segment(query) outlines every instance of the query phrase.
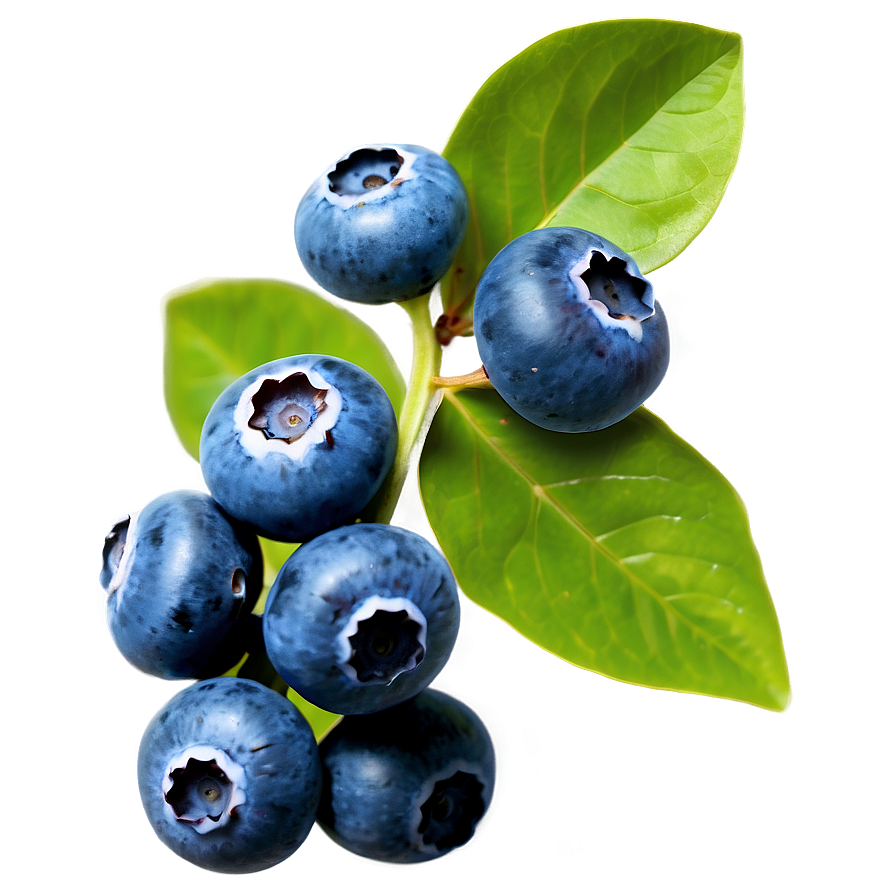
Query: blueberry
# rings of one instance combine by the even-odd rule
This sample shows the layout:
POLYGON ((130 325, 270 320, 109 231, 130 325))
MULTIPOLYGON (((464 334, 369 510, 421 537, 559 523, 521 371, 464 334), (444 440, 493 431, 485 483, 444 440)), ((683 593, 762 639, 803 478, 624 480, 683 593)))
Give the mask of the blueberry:
POLYGON ((369 858, 398 863, 416 863, 436 858, 469 841, 491 801, 495 779, 495 758, 492 743, 484 724, 468 706, 445 694, 429 688, 411 700, 373 715, 344 717, 321 743, 324 785, 317 822, 331 838, 350 851, 369 858))
POLYGON ((654 298, 652 286, 641 274, 632 257, 602 237, 578 228, 560 227, 527 232, 504 247, 487 266, 477 289, 474 308, 474 327, 479 353, 488 377, 500 395, 520 416, 545 429, 564 432, 582 432, 600 430, 628 416, 652 394, 663 378, 669 362, 669 333, 664 313, 654 298))
POLYGON ((287 858, 303 843, 313 825, 321 791, 322 774, 319 752, 309 725, 289 700, 253 680, 218 678, 188 686, 165 705, 147 726, 138 752, 138 782, 144 809, 159 838, 180 857, 209 870, 233 873, 254 872, 268 868, 287 858))
POLYGON ((356 524, 326 533, 298 548, 281 568, 267 598, 263 625, 265 645, 271 662, 283 679, 309 702, 336 714, 371 713, 412 697, 428 686, 445 664, 455 642, 459 626, 459 603, 454 576, 441 554, 422 536, 395 526, 379 524, 356 524))
POLYGON ((100 581, 107 595, 106 611, 109 629, 122 655, 141 671, 166 679, 203 678, 223 673, 242 656, 250 632, 251 615, 263 583, 262 560, 257 536, 229 517, 208 494, 183 489, 162 495, 148 504, 136 516, 117 523, 106 538, 100 581))
POLYGON ((295 220, 295 240, 302 264, 319 285, 338 297, 373 305, 412 298, 430 291, 448 269, 463 237, 468 217, 468 204, 464 186, 454 168, 441 156, 421 146, 386 144, 358 148, 337 161, 312 184, 299 203, 295 220))
POLYGON ((395 458, 397 446, 397 419, 387 394, 374 378, 352 363, 324 355, 300 355, 267 363, 244 375, 221 393, 205 420, 200 441, 200 466, 213 497, 233 516, 251 525, 261 534, 279 541, 304 542, 323 532, 355 520, 383 482, 395 458))

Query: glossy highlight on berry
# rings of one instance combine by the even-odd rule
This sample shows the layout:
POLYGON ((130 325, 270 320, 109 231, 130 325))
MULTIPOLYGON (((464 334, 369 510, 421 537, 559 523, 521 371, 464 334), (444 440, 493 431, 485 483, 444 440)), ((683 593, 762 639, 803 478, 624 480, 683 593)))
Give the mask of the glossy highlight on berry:
POLYGON ((251 615, 261 590, 263 577, 261 550, 257 536, 247 527, 231 517, 206 493, 181 489, 156 498, 133 516, 117 522, 105 540, 100 581, 106 593, 106 614, 109 630, 122 655, 142 672, 166 679, 203 678, 221 674, 240 659, 253 632, 251 615))

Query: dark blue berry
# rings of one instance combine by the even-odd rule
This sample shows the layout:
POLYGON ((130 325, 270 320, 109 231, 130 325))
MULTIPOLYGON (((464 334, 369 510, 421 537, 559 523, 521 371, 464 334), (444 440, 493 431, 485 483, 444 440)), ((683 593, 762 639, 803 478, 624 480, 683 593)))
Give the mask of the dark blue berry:
POLYGON ((428 688, 415 698, 377 714, 345 717, 320 743, 324 773, 324 786, 318 816, 319 825, 339 844, 358 855, 389 862, 412 863, 435 859, 468 842, 491 802, 495 780, 495 758, 492 743, 484 724, 468 706, 445 694, 428 688))
POLYGON ((130 663, 144 672, 167 679, 203 678, 221 674, 241 658, 251 634, 252 613, 263 583, 262 559, 257 535, 228 516, 208 494, 184 489, 163 495, 149 503, 135 516, 118 522, 106 538, 100 581, 107 595, 106 610, 108 626, 118 648, 130 663))
POLYGON ((390 400, 380 384, 360 367, 340 359, 322 355, 300 355, 267 363, 244 375, 221 393, 207 416, 200 441, 200 466, 212 496, 231 514, 271 539, 302 543, 327 530, 352 522, 370 501, 391 468, 397 448, 397 422, 390 400))
POLYGON ((255 681, 233 678, 219 678, 191 685, 168 702, 151 721, 143 736, 138 753, 138 779, 142 802, 148 818, 160 839, 179 856, 201 867, 219 872, 242 873, 264 870, 286 859, 304 842, 313 824, 321 792, 321 765, 317 745, 307 722, 289 700, 255 681))
POLYGON ((464 186, 454 168, 438 154, 416 145, 385 144, 358 148, 335 163, 311 185, 298 206, 295 221, 295 240, 300 257, 308 273, 326 290, 341 298, 373 304, 409 299, 428 292, 447 271, 462 241, 468 217, 468 204, 464 186))
POLYGON ((641 274, 632 256, 598 235, 577 228, 557 227, 529 232, 508 243, 488 265, 477 288, 474 309, 474 328, 480 356, 490 381, 507 403, 521 416, 544 429, 565 432, 595 431, 611 425, 634 411, 656 390, 669 364, 669 333, 664 313, 654 298, 652 286, 641 274))
POLYGON ((268 595, 264 617, 264 636, 269 658, 281 676, 308 701, 337 714, 375 712, 409 698, 428 686, 445 664, 455 643, 459 626, 459 602, 453 573, 442 555, 423 537, 399 527, 379 524, 357 524, 328 532, 301 546, 283 565, 268 595))

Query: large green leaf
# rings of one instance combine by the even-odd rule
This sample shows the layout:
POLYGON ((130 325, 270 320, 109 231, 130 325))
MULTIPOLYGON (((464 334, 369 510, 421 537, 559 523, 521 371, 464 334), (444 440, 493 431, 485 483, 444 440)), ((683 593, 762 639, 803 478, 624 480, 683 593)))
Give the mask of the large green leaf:
POLYGON ((419 473, 427 516, 464 593, 534 642, 573 663, 619 680, 655 687, 732 698, 779 711, 789 702, 789 680, 779 627, 741 500, 731 486, 708 462, 645 409, 597 434, 557 434, 538 429, 513 413, 495 392, 471 391, 445 394, 424 447, 419 473))
POLYGON ((595 23, 557 32, 530 46, 492 75, 478 92, 459 121, 444 151, 466 184, 471 202, 471 220, 454 268, 441 284, 445 310, 450 316, 469 317, 475 287, 485 266, 505 244, 520 234, 544 226, 575 225, 601 234, 632 254, 645 273, 674 258, 706 225, 719 203, 734 168, 741 143, 743 120, 742 46, 739 35, 688 24, 655 20, 625 20, 595 23))
POLYGON ((405 393, 404 382, 393 359, 378 335, 354 315, 297 285, 276 280, 224 279, 198 282, 171 293, 164 304, 165 326, 164 385, 167 409, 180 439, 192 456, 198 457, 199 438, 205 417, 220 392, 241 375, 266 362, 296 354, 317 353, 337 356, 363 367, 383 385, 398 414, 405 393))

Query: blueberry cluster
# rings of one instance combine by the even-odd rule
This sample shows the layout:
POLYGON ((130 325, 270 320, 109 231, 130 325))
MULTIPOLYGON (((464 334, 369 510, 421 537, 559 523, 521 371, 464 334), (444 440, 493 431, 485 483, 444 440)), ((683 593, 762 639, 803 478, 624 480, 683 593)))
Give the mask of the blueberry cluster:
MULTIPOLYGON (((275 509, 263 521, 250 524, 226 511, 222 503, 239 491, 234 473, 254 444, 254 427, 248 420, 234 438, 221 435, 219 418, 244 419, 245 387, 237 383, 212 410, 207 426, 228 449, 222 457, 202 451, 202 467, 213 495, 181 490, 158 497, 132 519, 116 524, 105 543, 101 581, 106 591, 108 626, 122 654, 141 671, 168 679, 201 678, 173 698, 150 722, 139 749, 138 776, 145 811, 159 837, 180 856, 207 869, 229 872, 255 872, 284 860, 305 840, 316 818, 335 841, 358 854, 393 862, 419 862, 439 856, 468 841, 489 803, 494 783, 494 753, 485 727, 468 707, 428 687, 449 657, 459 630, 459 599, 453 575, 445 559, 421 536, 396 526, 370 523, 336 526, 306 540, 284 564, 268 594, 263 619, 251 613, 261 592, 262 576, 258 532, 293 532, 276 524, 281 505, 269 498, 309 471, 323 479, 322 457, 331 456, 338 472, 337 437, 354 432, 343 418, 356 403, 344 393, 339 413, 326 421, 334 438, 274 454, 269 467, 250 466, 249 482, 258 507, 275 509), (328 734, 319 750, 310 727, 293 703, 263 683, 236 677, 219 677, 246 653, 263 652, 283 681, 313 704, 347 717, 328 734)), ((321 508, 302 500, 294 505, 309 532, 342 513, 343 498, 317 497, 321 508)), ((298 362, 291 358, 247 375, 256 395, 270 393, 272 368, 289 381, 298 362)), ((367 414, 379 405, 379 385, 366 383, 372 394, 357 405, 367 414)), ((296 405, 277 399, 272 417, 293 416, 296 405)), ((324 388, 307 362, 301 362, 311 375, 316 393, 324 388)), ((361 449, 354 465, 373 472, 361 449)), ((379 469, 364 486, 369 489, 381 478, 379 469)))
MULTIPOLYGON (((494 747, 482 722, 466 705, 428 687, 448 660, 458 634, 460 609, 456 584, 448 563, 425 538, 390 524, 357 522, 386 479, 396 457, 399 430, 391 402, 379 383, 358 366, 330 355, 299 355, 264 363, 224 389, 206 417, 200 440, 200 466, 210 494, 180 490, 160 496, 135 515, 116 524, 105 541, 101 582, 106 592, 108 628, 125 659, 144 672, 167 679, 198 679, 168 702, 150 722, 139 745, 138 778, 144 809, 159 838, 181 857, 210 870, 235 873, 260 871, 284 860, 302 844, 316 820, 337 843, 360 855, 389 862, 421 862, 440 856, 467 842, 491 801, 495 775, 494 747), (266 596, 263 617, 254 612, 262 592, 263 565, 259 536, 300 545, 283 566, 266 596), (344 716, 318 746, 308 722, 285 694, 288 688, 327 711, 344 716), (249 654, 238 675, 226 674, 249 654)), ((343 282, 329 275, 325 284, 338 294, 373 303, 410 298, 429 290, 451 262, 466 224, 467 200, 453 167, 420 146, 365 147, 342 160, 302 199, 295 229, 301 252, 316 277, 337 259, 343 282), (370 234, 385 227, 390 239, 376 241, 370 234)))
MULTIPOLYGON (((159 837, 177 854, 202 867, 223 872, 253 872, 278 864, 302 844, 316 820, 337 843, 365 857, 403 863, 428 861, 467 842, 492 799, 495 755, 485 726, 467 706, 429 687, 451 654, 460 626, 457 588, 450 566, 428 540, 394 525, 358 521, 382 486, 396 458, 399 426, 385 390, 362 368, 334 356, 306 354, 271 361, 245 374, 220 393, 200 433, 200 465, 210 494, 179 490, 159 497, 137 514, 116 524, 105 541, 102 576, 110 632, 125 658, 141 671, 167 679, 198 679, 163 707, 146 729, 139 749, 138 776, 145 811, 159 837), (281 568, 266 598, 263 617, 254 612, 262 591, 263 567, 259 536, 300 545, 281 568), (284 695, 289 687, 315 706, 345 717, 317 744, 306 719, 284 695), (226 675, 248 654, 239 676, 226 675)), ((668 329, 650 286, 629 254, 593 233, 573 228, 548 228, 523 235, 506 246, 486 268, 476 294, 474 326, 484 369, 495 388, 519 414, 541 427, 567 432, 599 430, 631 413, 656 388, 668 365, 668 329)), ((447 161, 420 146, 363 146, 337 161, 310 187, 298 206, 294 231, 299 255, 314 279, 340 298, 376 304, 424 296, 445 275, 463 237, 469 212, 463 183, 447 161)))
MULTIPOLYGON (((633 257, 600 235, 576 227, 558 226, 529 231, 509 242, 486 266, 475 294, 473 327, 485 377, 514 411, 538 427, 559 432, 591 432, 611 426, 636 410, 659 387, 669 365, 669 331, 664 313, 633 257)), ((462 239, 469 214, 463 183, 448 161, 419 146, 395 145, 364 146, 342 157, 314 182, 299 203, 295 220, 295 243, 307 271, 321 286, 340 298, 374 304, 404 300, 429 292, 449 268, 462 239)))
POLYGON ((288 358, 252 371, 224 392, 207 417, 200 460, 212 495, 179 490, 159 497, 132 518, 115 524, 105 543, 102 574, 110 632, 123 655, 140 670, 167 679, 201 678, 173 698, 149 724, 139 747, 138 778, 145 812, 158 835, 175 853, 205 869, 248 873, 272 866, 291 855, 306 838, 315 820, 340 844, 358 854, 385 861, 418 863, 444 854, 468 840, 489 803, 494 783, 494 752, 486 729, 470 708, 428 687, 449 657, 459 630, 459 599, 453 575, 443 556, 423 537, 396 526, 372 523, 345 525, 372 496, 394 456, 396 422, 390 404, 378 384, 357 368, 332 358, 288 358), (313 704, 345 717, 318 746, 308 723, 292 703, 265 684, 239 677, 219 677, 247 652, 264 654, 283 681, 313 704), (258 532, 282 539, 301 533, 305 540, 282 567, 267 597, 263 620, 252 613, 263 586, 258 532), (352 490, 326 489, 326 482, 351 477, 352 490))

